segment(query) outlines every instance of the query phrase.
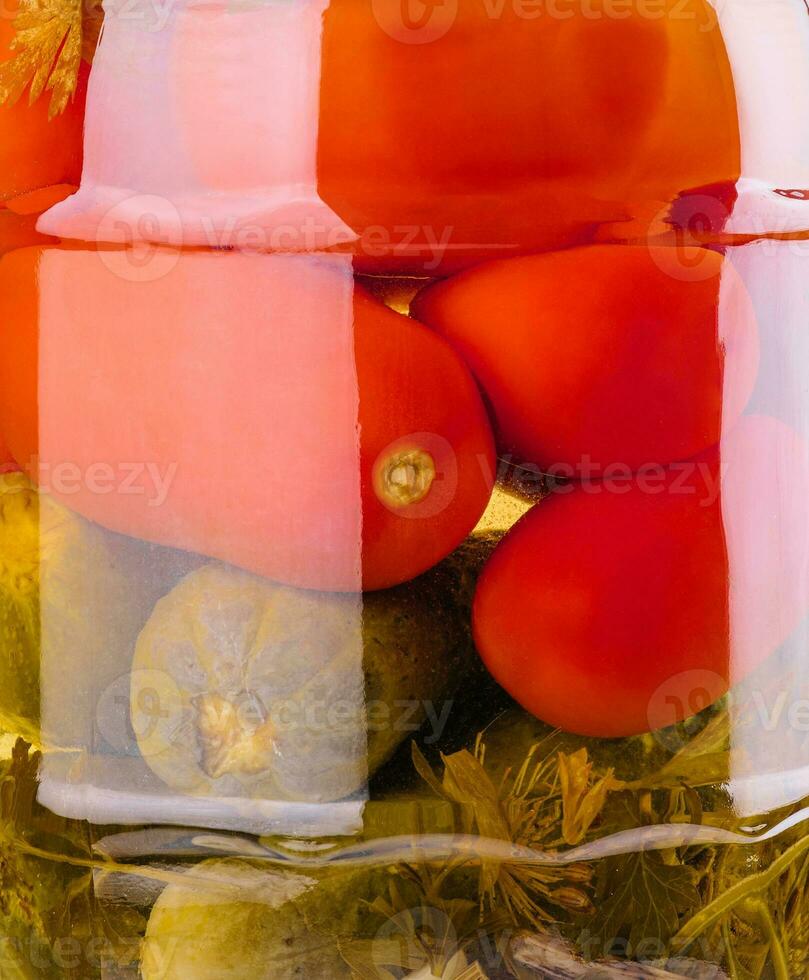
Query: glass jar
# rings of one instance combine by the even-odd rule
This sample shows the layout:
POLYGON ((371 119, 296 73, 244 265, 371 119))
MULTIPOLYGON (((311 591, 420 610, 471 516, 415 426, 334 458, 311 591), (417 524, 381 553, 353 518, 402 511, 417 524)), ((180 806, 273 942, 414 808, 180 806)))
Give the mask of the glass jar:
POLYGON ((809 17, 796 0, 257 0, 109 3, 76 11, 58 0, 56 18, 24 2, 0 23, 0 318, 4 338, 0 377, 0 726, 2 730, 0 976, 109 980, 412 978, 435 980, 603 976, 803 979, 809 972, 809 741, 809 398, 805 375, 809 302, 809 17))

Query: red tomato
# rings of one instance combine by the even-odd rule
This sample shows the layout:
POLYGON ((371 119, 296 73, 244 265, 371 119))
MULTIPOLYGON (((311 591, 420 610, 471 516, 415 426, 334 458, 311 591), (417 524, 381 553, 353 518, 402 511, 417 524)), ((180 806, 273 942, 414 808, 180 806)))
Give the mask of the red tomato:
POLYGON ((430 277, 450 275, 485 260, 586 244, 594 240, 600 227, 625 226, 629 212, 619 204, 589 197, 571 180, 524 181, 517 192, 496 191, 490 186, 473 192, 443 193, 411 187, 406 193, 392 192, 381 177, 371 186, 366 182, 362 191, 366 217, 358 219, 354 207, 346 204, 348 196, 344 190, 328 197, 338 213, 350 215, 360 239, 351 249, 358 274, 430 277))
MULTIPOLYGON (((83 119, 88 71, 87 65, 82 65, 77 91, 72 101, 62 114, 49 120, 50 93, 46 92, 33 105, 29 105, 27 92, 13 105, 0 105, 0 201, 12 198, 19 194, 48 185, 62 183, 78 184, 81 172, 83 119)), ((12 0, 0 19, 0 65, 16 55, 10 44, 15 36, 13 16, 18 6, 17 0, 12 0)))
POLYGON ((792 429, 770 417, 744 416, 723 440, 719 461, 714 453, 667 471, 651 471, 622 482, 575 486, 538 504, 506 535, 484 570, 474 602, 474 634, 480 654, 494 677, 526 708, 550 724, 581 734, 609 737, 632 735, 677 722, 706 706, 755 668, 787 639, 806 613, 805 570, 809 537, 809 448, 792 429))
POLYGON ((280 581, 312 588, 345 591, 386 587, 418 575, 450 552, 472 529, 489 500, 494 466, 492 435, 475 383, 458 356, 429 330, 384 307, 354 285, 349 258, 250 255, 243 253, 98 251, 57 247, 10 252, 0 263, 0 321, 3 325, 4 358, 0 373, 0 402, 6 437, 17 459, 65 504, 113 530, 217 557, 280 581))
POLYGON ((666 463, 695 455, 718 441, 721 424, 738 416, 749 398, 758 366, 758 341, 753 308, 739 275, 718 253, 700 249, 602 245, 490 263, 425 289, 413 303, 414 315, 446 336, 471 367, 492 406, 502 451, 564 476, 599 476, 616 465, 634 469, 651 462, 666 463))
POLYGON ((358 248, 360 267, 418 271, 418 263, 439 261, 441 271, 500 255, 582 242, 589 222, 626 219, 629 202, 670 200, 682 189, 717 180, 735 180, 739 173, 739 134, 732 76, 712 7, 704 0, 666 0, 650 17, 642 2, 616 15, 609 0, 594 0, 583 13, 575 4, 527 16, 522 4, 481 0, 416 5, 424 16, 410 23, 405 18, 410 6, 400 0, 331 0, 324 21, 318 173, 321 196, 363 237, 358 248), (447 251, 435 252, 427 238, 449 234, 447 251), (412 234, 407 251, 403 239, 412 234))
POLYGON ((4 208, 0 212, 0 257, 7 252, 35 244, 44 244, 55 240, 36 231, 37 215, 22 215, 4 208))
POLYGON ((57 239, 37 231, 36 226, 40 214, 47 208, 63 199, 76 189, 70 185, 52 185, 20 196, 0 207, 0 258, 7 252, 33 245, 41 245, 57 243, 57 239))
POLYGON ((14 460, 12 455, 5 443, 2 433, 0 431, 0 468, 4 471, 8 468, 10 464, 14 464, 14 460))
MULTIPOLYGON (((35 228, 37 215, 20 215, 6 209, 0 209, 0 257, 7 252, 30 245, 50 241, 47 237, 38 233, 35 228)), ((0 418, 0 471, 6 471, 14 462, 11 452, 5 442, 2 430, 2 418, 0 418)))

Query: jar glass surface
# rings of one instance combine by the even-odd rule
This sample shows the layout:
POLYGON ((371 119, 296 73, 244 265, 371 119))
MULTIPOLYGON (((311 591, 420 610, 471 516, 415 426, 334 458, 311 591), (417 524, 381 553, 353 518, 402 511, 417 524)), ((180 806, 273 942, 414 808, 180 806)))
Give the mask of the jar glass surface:
POLYGON ((19 0, 0 21, 0 567, 0 977, 82 980, 213 980, 270 977, 454 980, 603 976, 802 980, 809 972, 809 385, 809 14, 803 0, 204 0, 38 6, 19 0))

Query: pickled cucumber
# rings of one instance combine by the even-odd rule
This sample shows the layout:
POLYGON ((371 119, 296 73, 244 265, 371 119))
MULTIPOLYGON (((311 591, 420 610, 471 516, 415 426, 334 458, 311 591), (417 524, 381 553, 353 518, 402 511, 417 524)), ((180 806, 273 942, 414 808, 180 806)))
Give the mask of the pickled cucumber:
POLYGON ((39 741, 39 595, 38 582, 39 556, 39 511, 36 494, 21 473, 0 474, 0 728, 22 735, 29 741, 39 741))
POLYGON ((196 558, 107 532, 38 493, 20 472, 0 475, 0 727, 38 745, 42 738, 42 725, 47 726, 49 741, 64 745, 87 744, 96 720, 93 698, 127 668, 134 641, 158 598, 200 561, 196 558))
POLYGON ((239 858, 216 858, 202 862, 186 872, 188 885, 172 883, 163 891, 152 910, 142 948, 141 973, 143 980, 314 980, 341 980, 351 975, 339 952, 339 938, 366 934, 372 914, 364 903, 382 890, 388 872, 357 869, 322 878, 261 868, 239 858))
POLYGON ((391 755, 399 744, 427 721, 436 739, 453 708, 453 696, 479 665, 470 637, 468 609, 478 567, 493 545, 488 536, 464 548, 416 581, 387 591, 361 595, 310 592, 282 586, 226 565, 212 564, 193 572, 159 603, 137 642, 130 694, 132 724, 146 763, 172 789, 194 795, 322 802, 351 796, 391 755))

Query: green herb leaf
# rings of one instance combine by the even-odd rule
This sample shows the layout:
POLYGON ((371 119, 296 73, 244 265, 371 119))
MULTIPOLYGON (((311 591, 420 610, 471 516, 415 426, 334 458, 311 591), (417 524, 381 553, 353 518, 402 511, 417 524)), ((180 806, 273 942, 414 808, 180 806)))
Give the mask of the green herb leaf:
POLYGON ((688 741, 671 759, 656 772, 627 786, 632 789, 645 788, 669 788, 686 784, 692 788, 721 784, 728 780, 729 770, 730 719, 727 710, 723 710, 711 719, 703 730, 688 741))
POLYGON ((660 852, 646 851, 617 856, 606 860, 601 879, 603 885, 595 901, 597 912, 590 925, 590 931, 603 938, 606 950, 617 938, 626 937, 632 950, 644 943, 659 943, 662 949, 677 931, 681 917, 700 905, 700 897, 696 886, 698 877, 692 868, 679 863, 667 864, 660 852))

